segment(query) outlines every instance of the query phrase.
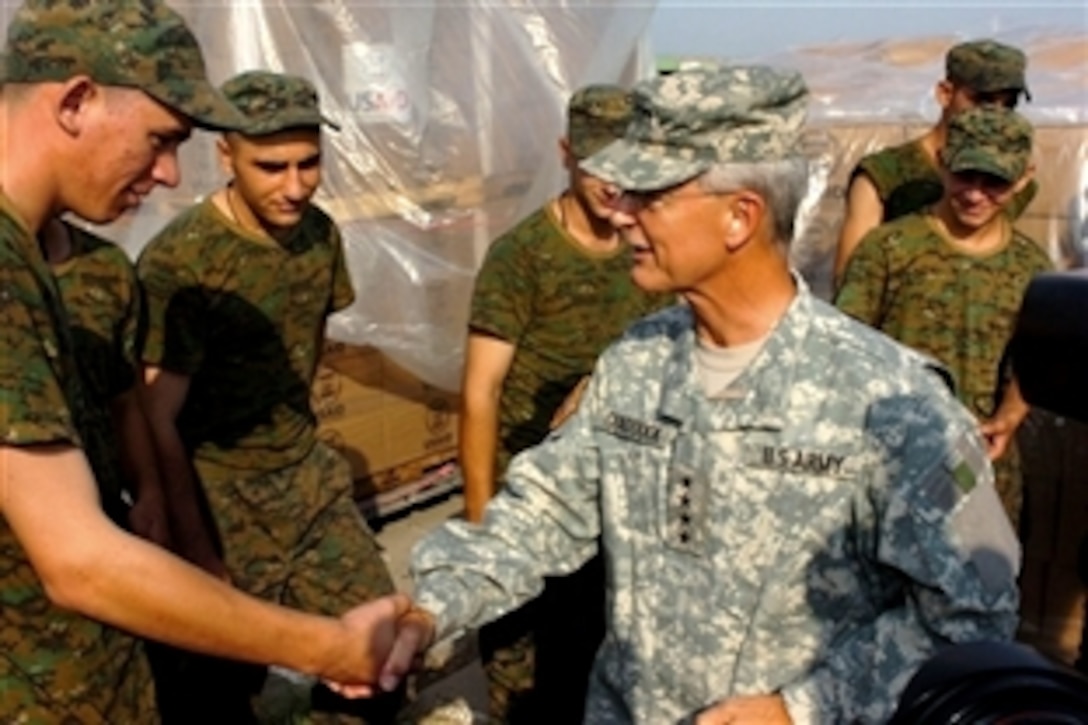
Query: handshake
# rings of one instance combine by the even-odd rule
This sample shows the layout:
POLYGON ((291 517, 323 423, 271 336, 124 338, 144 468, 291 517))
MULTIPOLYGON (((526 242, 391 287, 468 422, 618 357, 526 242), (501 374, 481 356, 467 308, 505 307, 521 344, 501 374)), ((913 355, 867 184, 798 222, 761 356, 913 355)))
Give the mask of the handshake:
POLYGON ((417 658, 432 644, 435 634, 435 621, 431 614, 416 606, 406 594, 396 593, 356 607, 340 616, 340 622, 346 631, 345 643, 351 651, 328 668, 322 668, 321 676, 330 689, 346 698, 364 698, 395 690, 416 663, 417 658))

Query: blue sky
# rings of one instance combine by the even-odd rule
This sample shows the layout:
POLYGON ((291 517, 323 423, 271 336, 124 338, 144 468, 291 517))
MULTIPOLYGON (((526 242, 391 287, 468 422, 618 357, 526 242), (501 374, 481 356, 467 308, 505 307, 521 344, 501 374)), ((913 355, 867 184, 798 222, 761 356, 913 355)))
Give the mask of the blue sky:
POLYGON ((857 41, 951 33, 968 37, 978 37, 1024 27, 1078 28, 1088 33, 1088 0, 1022 0, 1015 2, 956 0, 945 2, 930 0, 841 0, 837 1, 789 0, 659 0, 651 25, 652 48, 656 54, 682 54, 709 55, 741 59, 776 53, 793 47, 844 40, 857 41))

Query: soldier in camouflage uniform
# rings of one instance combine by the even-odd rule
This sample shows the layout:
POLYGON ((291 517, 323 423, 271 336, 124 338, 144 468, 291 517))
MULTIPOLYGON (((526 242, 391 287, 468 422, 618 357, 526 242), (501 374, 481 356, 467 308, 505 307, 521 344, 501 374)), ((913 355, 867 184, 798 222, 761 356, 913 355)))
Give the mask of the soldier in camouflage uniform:
POLYGON ((169 547, 170 539, 162 488, 139 389, 142 385, 136 353, 145 323, 142 296, 132 263, 122 249, 84 230, 60 220, 52 220, 40 234, 43 252, 53 271, 72 327, 72 336, 95 422, 90 427, 104 439, 103 449, 110 455, 110 465, 94 471, 100 486, 115 477, 115 495, 103 496, 103 508, 119 523, 160 546, 169 547))
POLYGON ((1002 362, 1026 288, 1034 275, 1051 269, 1051 262, 1038 244, 1014 229, 1005 211, 1028 181, 1032 141, 1032 127, 1022 116, 1004 109, 980 108, 963 112, 951 120, 942 159, 945 193, 935 206, 879 227, 864 237, 847 266, 835 304, 842 310, 907 345, 937 359, 951 372, 958 397, 982 424, 990 443, 998 491, 1014 527, 1018 522, 1023 496, 1018 454, 1012 436, 1029 409, 1002 362))
MULTIPOLYGON (((757 66, 682 72, 635 86, 635 115, 626 136, 583 162, 588 171, 625 189, 613 218, 634 248, 634 281, 646 290, 678 292, 688 301, 636 323, 600 357, 576 414, 541 444, 515 457, 481 527, 451 521, 418 545, 412 557, 418 610, 397 633, 403 646, 445 640, 509 611, 541 590, 543 576, 573 570, 600 550, 608 573, 608 628, 591 680, 586 723, 827 723, 884 721, 916 667, 945 643, 1010 638, 1016 626, 1018 545, 993 488, 992 473, 977 427, 927 360, 817 300, 788 265, 786 252, 808 176, 797 147, 808 93, 798 73, 757 66)), ((395 673, 407 659, 397 654, 385 666, 395 673)))
POLYGON ((102 224, 114 220, 157 185, 178 183, 177 148, 195 125, 223 128, 240 122, 236 110, 207 82, 199 45, 179 16, 158 0, 27 0, 11 15, 0 71, 0 345, 0 600, 0 722, 33 724, 157 723, 147 664, 135 640, 122 630, 218 654, 298 668, 332 680, 371 682, 377 673, 369 654, 371 621, 408 606, 395 599, 354 611, 343 620, 311 616, 272 606, 242 594, 116 526, 101 507, 116 498, 115 479, 97 481, 91 471, 108 472, 112 455, 96 429, 96 414, 84 386, 63 298, 36 238, 49 219, 67 211, 102 224))
MULTIPOLYGON (((592 85, 577 90, 568 101, 568 135, 559 141, 561 156, 570 176, 568 188, 493 242, 476 279, 470 315, 464 375, 459 445, 468 520, 479 523, 488 500, 493 496, 512 455, 544 439, 551 420, 566 397, 590 371, 599 353, 636 319, 662 306, 670 298, 641 292, 630 279, 631 257, 609 220, 613 188, 579 169, 577 163, 622 135, 632 111, 629 92, 612 85, 592 85)), ((504 722, 575 722, 581 718, 588 674, 603 633, 603 571, 597 558, 577 573, 550 581, 541 599, 480 631, 480 646, 489 681, 491 716, 504 722)))
MULTIPOLYGON (((938 123, 924 136, 864 157, 851 174, 844 221, 839 240, 834 269, 836 278, 840 277, 850 256, 864 235, 880 224, 920 210, 939 201, 943 191, 937 155, 945 142, 950 119, 959 112, 979 106, 998 106, 1014 109, 1021 95, 1030 100, 1025 78, 1026 58, 1021 50, 990 40, 978 40, 959 44, 951 48, 946 55, 946 78, 937 84, 935 94, 942 111, 938 123)), ((1037 184, 1032 180, 1019 191, 1008 207, 1008 212, 1013 219, 1020 216, 1037 193, 1037 184)))
MULTIPOLYGON (((230 79, 221 89, 248 120, 242 131, 227 133, 217 142, 221 162, 232 181, 169 223, 142 251, 137 268, 147 294, 149 325, 142 358, 148 367, 148 407, 168 486, 182 554, 256 596, 314 612, 337 615, 351 606, 392 592, 392 581, 373 537, 352 499, 353 484, 347 460, 318 440, 309 395, 324 336, 326 317, 355 299, 336 223, 310 201, 321 180, 321 125, 330 123, 320 115, 315 88, 302 78, 253 70, 230 79), (204 498, 211 520, 205 521, 198 508, 204 498)), ((222 714, 221 703, 236 702, 237 712, 247 712, 251 677, 227 664, 188 667, 176 701, 180 723, 222 714)), ((320 703, 329 694, 322 687, 314 706, 347 707, 343 702, 320 703)), ((383 703, 363 702, 356 709, 378 713, 383 703)))

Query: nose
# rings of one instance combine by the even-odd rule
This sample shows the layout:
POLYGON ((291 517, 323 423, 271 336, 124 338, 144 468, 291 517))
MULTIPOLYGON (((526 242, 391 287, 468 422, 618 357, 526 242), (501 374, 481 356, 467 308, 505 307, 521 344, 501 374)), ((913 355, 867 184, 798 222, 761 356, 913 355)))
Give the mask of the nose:
POLYGON ((284 192, 285 197, 290 201, 294 203, 298 203, 306 200, 309 192, 308 185, 302 174, 298 168, 293 167, 288 169, 285 181, 284 192))
POLYGON ((173 188, 177 187, 181 179, 180 165, 178 161, 176 148, 161 152, 156 158, 155 163, 152 169, 152 179, 157 183, 169 188, 173 188))
POLYGON ((613 227, 621 231, 629 229, 635 226, 636 222, 636 218, 633 212, 634 209, 623 205, 622 203, 617 203, 612 205, 609 220, 613 227))

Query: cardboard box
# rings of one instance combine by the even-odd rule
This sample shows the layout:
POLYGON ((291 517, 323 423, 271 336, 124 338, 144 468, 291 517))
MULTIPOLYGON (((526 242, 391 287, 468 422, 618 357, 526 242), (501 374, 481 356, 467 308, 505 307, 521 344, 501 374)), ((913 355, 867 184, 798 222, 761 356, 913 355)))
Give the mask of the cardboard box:
POLYGON ((319 437, 345 455, 352 467, 358 498, 365 498, 412 480, 456 457, 458 395, 427 385, 374 348, 331 342, 326 347, 313 386, 311 401, 319 422, 319 437))

